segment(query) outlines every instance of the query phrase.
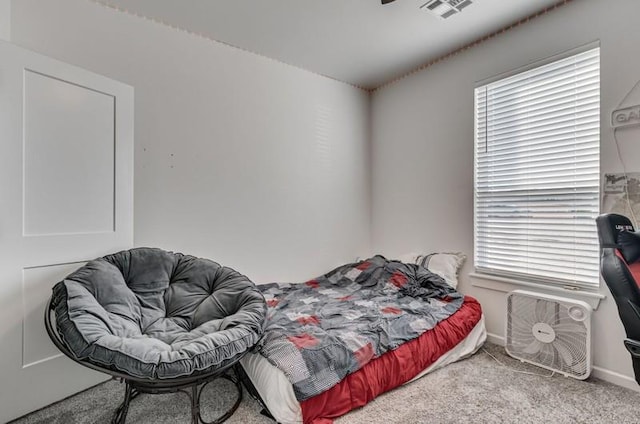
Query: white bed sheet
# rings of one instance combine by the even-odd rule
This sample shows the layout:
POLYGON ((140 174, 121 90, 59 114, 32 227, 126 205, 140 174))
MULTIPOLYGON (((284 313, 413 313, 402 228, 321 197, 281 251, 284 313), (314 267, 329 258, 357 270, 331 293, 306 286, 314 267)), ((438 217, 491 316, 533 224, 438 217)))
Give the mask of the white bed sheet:
MULTIPOLYGON (((249 353, 240 360, 241 364, 272 415, 280 424, 302 424, 302 415, 300 405, 296 398, 291 384, 283 372, 273 365, 260 354, 249 353)), ((435 362, 411 380, 407 384, 439 368, 467 357, 476 352, 484 343, 487 337, 484 316, 483 314, 480 320, 468 335, 452 349, 443 355, 435 362)))

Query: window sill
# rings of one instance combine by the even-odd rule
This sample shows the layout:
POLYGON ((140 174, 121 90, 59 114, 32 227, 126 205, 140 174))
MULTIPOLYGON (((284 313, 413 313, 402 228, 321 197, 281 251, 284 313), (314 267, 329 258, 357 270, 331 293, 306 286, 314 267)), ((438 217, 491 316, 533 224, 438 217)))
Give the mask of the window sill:
POLYGON ((598 292, 594 292, 583 290, 571 290, 560 287, 551 286, 508 278, 484 274, 474 273, 470 273, 471 281, 472 286, 506 293, 519 288, 535 290, 545 293, 559 295, 563 295, 566 297, 584 301, 593 307, 594 311, 598 308, 600 301, 607 297, 603 294, 598 292))

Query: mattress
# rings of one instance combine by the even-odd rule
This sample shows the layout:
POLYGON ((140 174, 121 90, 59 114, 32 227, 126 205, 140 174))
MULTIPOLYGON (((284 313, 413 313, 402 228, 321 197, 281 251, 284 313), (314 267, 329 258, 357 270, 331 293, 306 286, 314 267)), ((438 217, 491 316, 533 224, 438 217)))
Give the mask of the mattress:
MULTIPOLYGON (((469 356, 476 352, 486 339, 484 316, 476 317, 476 323, 468 331, 468 320, 473 311, 462 310, 452 316, 458 315, 461 326, 454 331, 461 332, 458 343, 449 348, 443 344, 433 349, 422 349, 426 344, 433 345, 438 343, 436 328, 407 343, 406 349, 402 351, 403 346, 397 349, 400 355, 411 355, 410 351, 417 348, 431 351, 423 362, 428 365, 408 379, 396 373, 382 386, 370 389, 371 382, 367 380, 367 370, 363 369, 349 376, 338 386, 302 403, 297 400, 292 386, 285 374, 273 365, 261 355, 256 353, 248 353, 241 361, 242 366, 272 416, 281 424, 289 424, 330 422, 334 418, 367 403, 378 395, 400 385, 409 383, 433 371, 469 356), (352 382, 356 379, 360 385, 367 387, 366 394, 364 389, 355 400, 352 393, 347 391, 358 385, 352 382), (356 377, 348 382, 350 377, 356 377)), ((398 357, 392 359, 394 352, 389 352, 369 364, 379 368, 390 368, 392 363, 397 366, 398 357)), ((456 319, 450 319, 440 324, 441 329, 456 319)))

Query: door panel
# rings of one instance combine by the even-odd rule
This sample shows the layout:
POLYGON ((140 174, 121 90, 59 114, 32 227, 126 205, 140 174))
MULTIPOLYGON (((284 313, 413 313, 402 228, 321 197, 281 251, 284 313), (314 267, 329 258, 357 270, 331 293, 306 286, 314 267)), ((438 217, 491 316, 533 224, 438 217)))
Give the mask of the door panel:
POLYGON ((113 96, 102 93, 45 75, 28 70, 24 76, 24 236, 32 236, 112 232, 114 228, 114 162, 115 142, 114 138, 115 100, 113 96))
POLYGON ((43 325, 43 318, 46 304, 51 294, 51 290, 55 283, 62 280, 66 276, 85 263, 66 264, 23 269, 22 301, 23 305, 23 350, 22 367, 29 367, 51 359, 62 354, 50 340, 43 325))
POLYGON ((133 246, 133 89, 127 85, 0 41, 0 138, 2 142, 0 167, 0 422, 4 422, 56 401, 106 379, 106 375, 89 370, 61 355, 49 340, 43 325, 44 307, 54 284, 88 260, 133 246))

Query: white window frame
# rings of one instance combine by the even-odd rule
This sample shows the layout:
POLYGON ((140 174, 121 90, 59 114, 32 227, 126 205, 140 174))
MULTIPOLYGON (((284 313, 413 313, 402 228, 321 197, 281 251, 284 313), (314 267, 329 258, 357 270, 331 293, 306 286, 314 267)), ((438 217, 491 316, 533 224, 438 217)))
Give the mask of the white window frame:
MULTIPOLYGON (((492 280, 505 283, 521 283, 532 287, 549 288, 555 290, 567 290, 597 292, 599 289, 598 256, 597 244, 594 250, 596 256, 590 255, 590 271, 594 273, 588 282, 583 280, 579 281, 563 278, 559 279, 544 275, 536 274, 535 269, 530 272, 510 272, 501 264, 501 269, 494 269, 490 266, 482 266, 489 261, 479 255, 479 245, 478 228, 484 225, 479 216, 479 204, 478 187, 479 183, 478 170, 479 156, 479 143, 489 143, 489 137, 479 124, 478 105, 478 95, 474 99, 474 257, 475 272, 472 276, 481 279, 492 280)), ((588 45, 549 58, 508 73, 503 74, 481 82, 477 84, 475 92, 480 89, 527 74, 534 74, 541 69, 551 67, 556 63, 590 52, 597 51, 598 73, 598 92, 600 91, 599 62, 599 43, 592 43, 588 45)), ((591 206, 593 218, 599 213, 600 196, 599 191, 599 154, 598 152, 597 179, 594 187, 597 192, 597 198, 591 206)), ((599 100, 597 113, 598 131, 597 141, 599 150, 600 117, 599 100)), ((594 221, 593 223, 592 233, 593 239, 597 243, 597 235, 594 221)), ((481 243, 487 243, 487 237, 485 237, 481 243)), ((483 215, 483 219, 487 220, 487 215, 483 215)), ((499 259, 506 262, 510 259, 499 259)), ((486 118, 480 115, 481 120, 486 118)), ((485 233, 488 227, 484 226, 485 233)))

